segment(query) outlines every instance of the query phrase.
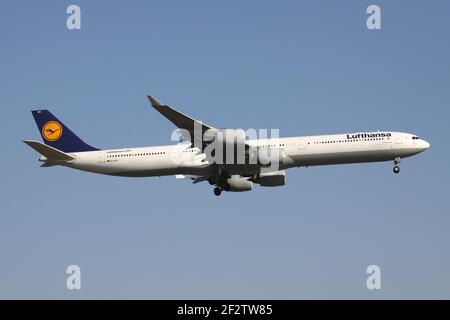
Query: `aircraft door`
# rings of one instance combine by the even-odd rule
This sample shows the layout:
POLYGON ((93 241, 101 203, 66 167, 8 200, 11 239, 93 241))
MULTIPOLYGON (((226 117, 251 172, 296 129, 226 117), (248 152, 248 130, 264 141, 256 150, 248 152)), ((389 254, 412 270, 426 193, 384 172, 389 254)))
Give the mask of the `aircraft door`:
POLYGON ((299 145, 299 150, 306 150, 307 146, 307 142, 304 140, 300 140, 299 145))
POLYGON ((395 144, 403 144, 403 136, 401 135, 397 135, 395 138, 395 144))
POLYGON ((99 152, 98 154, 97 163, 105 163, 105 152, 99 152))

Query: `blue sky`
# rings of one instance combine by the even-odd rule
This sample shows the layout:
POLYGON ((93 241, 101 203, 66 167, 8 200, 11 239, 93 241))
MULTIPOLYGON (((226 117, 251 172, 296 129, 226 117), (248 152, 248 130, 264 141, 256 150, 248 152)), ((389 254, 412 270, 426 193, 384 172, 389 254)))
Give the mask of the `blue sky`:
POLYGON ((450 55, 449 1, 195 1, 4 1, 0 13, 0 73, 2 125, 0 254, 0 298, 367 298, 449 298, 450 285, 449 147, 450 55), (191 185, 189 181, 176 181, 174 177, 133 179, 94 175, 61 168, 39 168, 38 156, 20 140, 40 138, 29 110, 47 107, 90 144, 102 148, 169 144, 172 125, 148 106, 147 93, 215 127, 279 128, 281 136, 288 136, 376 130, 393 130, 415 133, 432 143, 427 153, 402 161, 402 173, 392 175, 392 163, 365 164, 294 169, 287 172, 287 186, 274 189, 256 187, 252 192, 214 197, 208 184, 191 185), (66 7, 74 2, 82 8, 82 30, 70 31, 66 28, 66 7), (65 268, 74 263, 82 269, 82 291, 67 291, 65 268), (382 267, 382 290, 369 291, 366 287, 366 267, 374 263, 382 267), (366 28, 366 7, 372 3, 381 6, 382 30, 370 31, 366 28))

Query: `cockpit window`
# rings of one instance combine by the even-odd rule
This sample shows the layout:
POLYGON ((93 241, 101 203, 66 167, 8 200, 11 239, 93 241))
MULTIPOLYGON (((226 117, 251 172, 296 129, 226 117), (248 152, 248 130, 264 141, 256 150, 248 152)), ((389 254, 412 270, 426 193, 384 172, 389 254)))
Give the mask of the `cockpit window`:
POLYGON ((412 139, 414 140, 418 140, 420 138, 416 136, 413 136, 412 139))

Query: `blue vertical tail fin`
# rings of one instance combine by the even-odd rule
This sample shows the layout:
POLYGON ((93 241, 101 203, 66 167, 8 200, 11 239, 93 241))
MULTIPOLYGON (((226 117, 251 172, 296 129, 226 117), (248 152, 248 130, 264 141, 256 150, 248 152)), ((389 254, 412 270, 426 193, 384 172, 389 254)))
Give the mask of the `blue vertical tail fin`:
POLYGON ((68 153, 73 152, 94 151, 98 149, 87 144, 82 140, 59 120, 48 110, 34 110, 32 113, 45 144, 64 152, 68 153))

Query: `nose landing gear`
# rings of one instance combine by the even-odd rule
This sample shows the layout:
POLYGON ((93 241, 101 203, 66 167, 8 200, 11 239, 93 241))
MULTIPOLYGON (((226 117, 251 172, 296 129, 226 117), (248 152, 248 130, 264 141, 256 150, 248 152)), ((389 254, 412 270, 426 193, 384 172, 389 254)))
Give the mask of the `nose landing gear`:
POLYGON ((395 158, 394 162, 394 166, 393 171, 396 175, 397 174, 400 172, 400 167, 399 165, 401 160, 398 156, 397 158, 395 158))

